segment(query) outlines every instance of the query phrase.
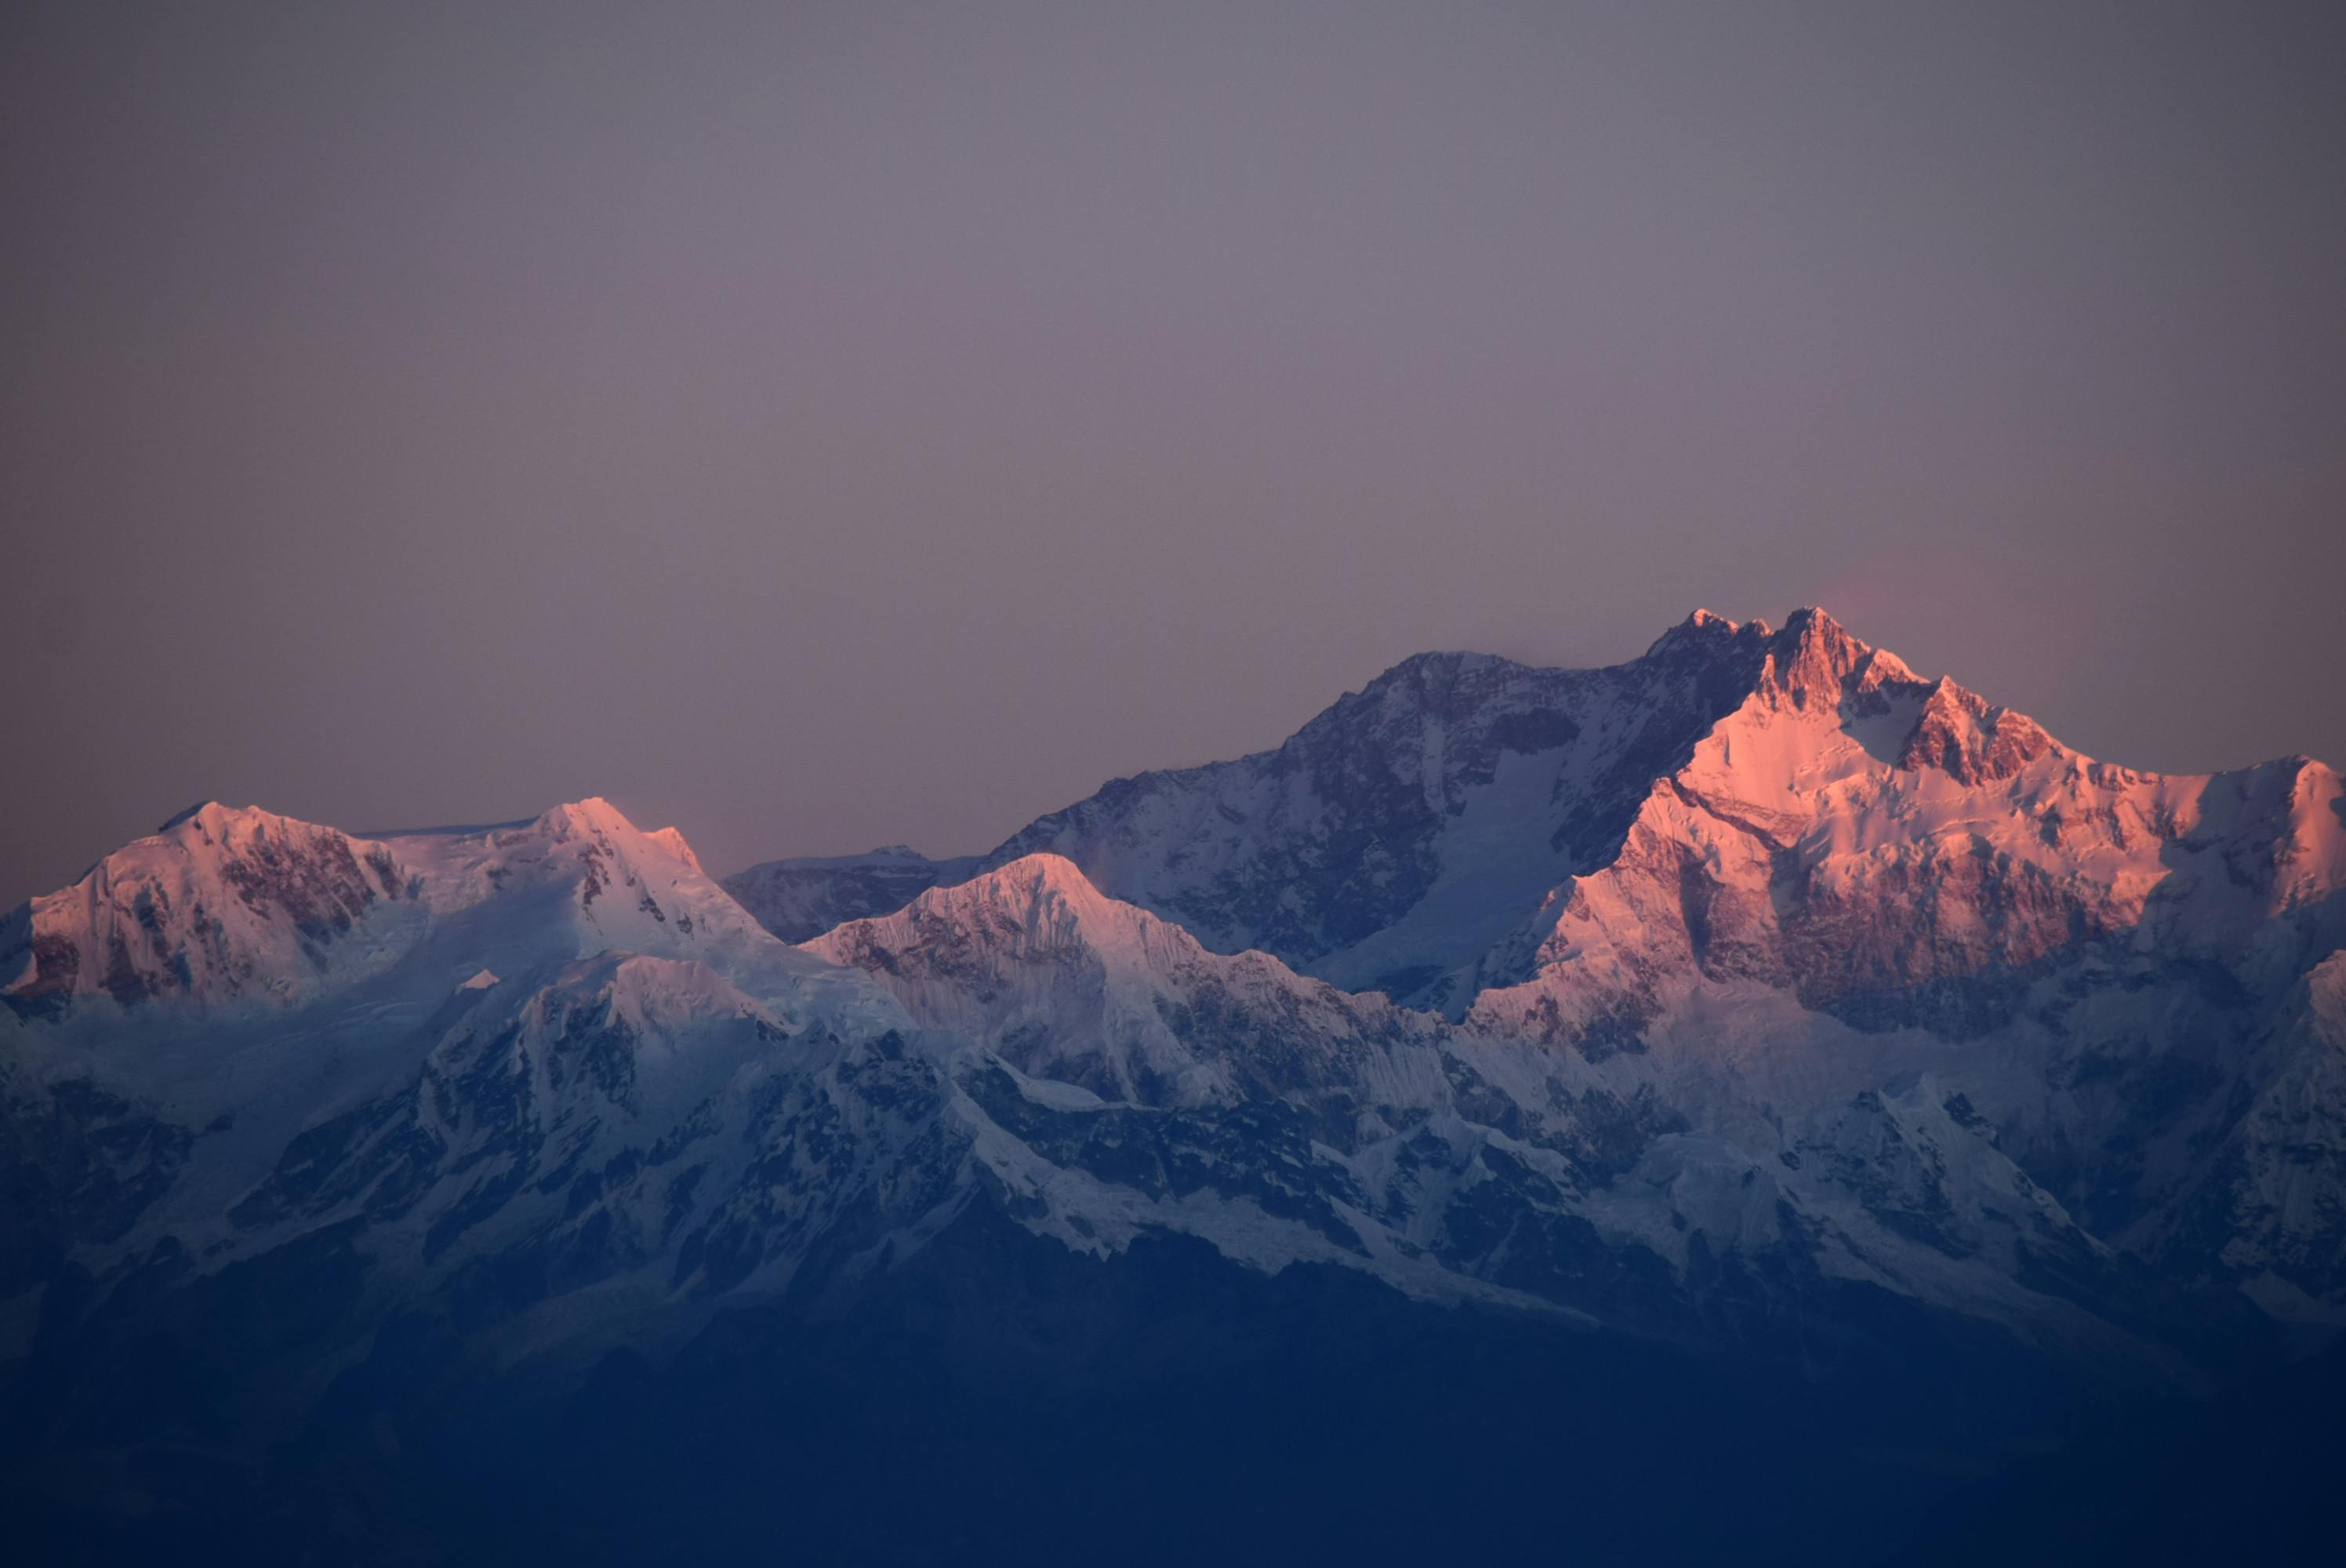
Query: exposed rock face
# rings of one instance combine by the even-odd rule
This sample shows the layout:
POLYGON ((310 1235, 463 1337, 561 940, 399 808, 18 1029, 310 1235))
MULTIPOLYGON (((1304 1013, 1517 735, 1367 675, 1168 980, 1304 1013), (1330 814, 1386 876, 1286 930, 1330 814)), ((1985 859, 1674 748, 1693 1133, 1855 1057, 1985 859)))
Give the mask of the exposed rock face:
POLYGON ((2055 743, 2035 721, 2002 707, 1992 708, 1982 699, 1943 677, 1932 688, 1922 713, 1899 754, 1898 766, 1911 769, 1935 768, 1968 786, 2007 779, 2052 749, 2055 743))
POLYGON ((75 997, 104 994, 127 1006, 162 997, 224 999, 259 993, 287 996, 337 966, 352 937, 383 901, 398 901, 409 890, 386 847, 253 809, 232 809, 213 802, 184 812, 155 835, 106 859, 73 887, 35 901, 13 918, 0 942, 0 972, 13 971, 4 994, 19 1010, 60 1008, 75 997))

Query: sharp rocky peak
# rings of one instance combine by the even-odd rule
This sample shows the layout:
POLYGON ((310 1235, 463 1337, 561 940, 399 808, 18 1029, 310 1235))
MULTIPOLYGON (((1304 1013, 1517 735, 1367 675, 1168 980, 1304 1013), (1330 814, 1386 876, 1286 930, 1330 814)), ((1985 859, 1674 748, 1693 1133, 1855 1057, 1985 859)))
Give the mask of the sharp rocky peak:
POLYGON ((1944 676, 1931 686, 1921 712, 1900 751, 1896 765, 1912 770, 1935 767, 1967 786, 2007 778, 2057 747, 2052 737, 2026 715, 1988 702, 1944 676))
POLYGON ((1774 632, 1763 619, 1740 623, 1704 608, 1698 608, 1686 618, 1666 631, 1647 649, 1646 659, 1652 660, 1692 654, 1720 654, 1733 647, 1754 653, 1762 649, 1774 632))
MULTIPOLYGON (((1862 641, 1821 606, 1802 606, 1776 626, 1760 618, 1739 622, 1700 607, 1656 640, 1640 659, 1615 670, 1696 690, 1709 713, 1722 717, 1743 701, 1833 721, 1884 716, 1899 697, 1915 703, 1920 718, 1897 751, 1899 767, 1937 768, 1968 785, 2004 779, 2058 745, 2026 716, 1989 703, 1947 678, 1925 681, 1893 653, 1862 641)), ((1331 712, 1331 717, 1356 704, 1387 715, 1401 711, 1452 719, 1503 692, 1508 704, 1539 706, 1552 684, 1584 673, 1536 668, 1485 655, 1430 652, 1402 661, 1331 712)))
POLYGON ((334 830, 252 808, 205 801, 104 858, 73 886, 30 900, 0 925, 0 1000, 18 1013, 57 1012, 79 999, 104 995, 125 1006, 172 996, 217 1001, 249 995, 287 996, 313 990, 342 959, 342 940, 382 906, 406 898, 406 884, 388 850, 334 830))
POLYGON ((1850 635, 1834 618, 1820 608, 1806 607, 1794 611, 1782 628, 1769 639, 1767 660, 1761 675, 1762 687, 1770 687, 1796 707, 1838 706, 1845 685, 1873 650, 1850 635))
POLYGON ((1651 664, 1675 665, 1690 661, 1727 666, 1758 695, 1803 709, 1834 710, 1851 686, 1871 677, 1876 686, 1882 677, 1913 678, 1901 660, 1856 638, 1822 607, 1806 606, 1794 610, 1780 629, 1760 619, 1739 623, 1700 608, 1653 643, 1645 658, 1651 664))

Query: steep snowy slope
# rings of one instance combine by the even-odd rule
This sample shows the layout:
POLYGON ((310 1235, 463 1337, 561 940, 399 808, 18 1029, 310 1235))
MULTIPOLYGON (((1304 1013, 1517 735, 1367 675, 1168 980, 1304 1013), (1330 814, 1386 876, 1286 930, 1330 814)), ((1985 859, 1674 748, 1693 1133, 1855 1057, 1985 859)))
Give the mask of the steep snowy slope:
POLYGON ((1479 995, 1470 1018, 1484 1033, 1558 1043, 1582 1054, 1658 1051, 1708 1087, 1679 1090, 1727 1107, 1864 1089, 1900 1062, 1952 1076, 2018 1158, 2104 1237, 2206 1280, 2240 1283, 2269 1300, 2319 1289, 2339 1316, 2332 1230, 2314 1217, 2345 1202, 2335 1135, 2311 1108, 2279 1109, 2274 1086, 2322 1070, 2302 1015, 2314 1005, 2307 977, 2346 941, 2346 821, 2337 774, 2302 758, 2218 776, 2161 777, 2092 761, 1943 679, 1926 686, 1815 612, 1801 612, 1776 637, 1752 693, 1648 792, 1611 863, 1559 887, 1532 927, 1531 978, 1479 995), (2249 1150, 2250 1103, 2265 1106, 2262 1154, 2249 1150), (2250 1195, 2285 1180, 2295 1205, 2260 1204, 2250 1195), (2191 1221, 2193 1192, 2225 1217, 2191 1221))
MULTIPOLYGON (((0 1024, 0 1168, 15 1198, 0 1249, 0 1296, 40 1367, 80 1369, 79 1400, 138 1404, 133 1346, 189 1323, 333 1303, 283 1339, 222 1338, 204 1364, 260 1430, 301 1416, 324 1374, 413 1315, 454 1316, 480 1354, 574 1365, 611 1345, 672 1346, 742 1301, 846 1298, 971 1214, 994 1213, 1043 1246, 1105 1259, 1155 1236, 1188 1236, 1252 1271, 1315 1264, 1371 1276, 1415 1298, 1507 1304, 1661 1338, 1782 1334, 1854 1288, 1977 1319, 2102 1365, 2164 1366, 2139 1290, 2055 1200, 2022 1176, 1954 1090, 1917 1076, 1815 1102, 1780 1120, 1704 1112, 1701 1082, 1675 1078, 1661 1054, 1588 1054, 1471 1029, 1298 974, 1267 953, 1219 954, 1147 911, 1105 897, 1066 859, 1033 855, 790 951, 709 885, 680 846, 592 801, 505 828, 356 840, 259 814, 201 814, 111 859, 66 902, 36 905, 36 932, 78 953, 114 930, 86 916, 162 888, 178 911, 236 898, 250 918, 185 972, 238 983, 37 994, 0 1024), (390 867, 338 935, 363 962, 282 943, 289 901, 242 901, 249 869, 293 843, 321 863, 390 867)), ((163 975, 210 924, 147 926, 163 975)))
POLYGON ((1728 1299, 1755 1320, 1795 1319, 1810 1298, 1854 1283, 1988 1319, 2085 1355, 2147 1358, 2133 1322, 2146 1308, 2140 1284, 2005 1156, 1958 1092, 1914 1072, 1782 1123, 1691 1122, 1671 1101, 1671 1076, 1644 1058, 1545 1051, 1298 975, 1267 953, 1212 954, 1179 928, 1098 893, 1066 860, 1041 854, 923 896, 896 915, 847 924, 807 945, 871 973, 929 1028, 986 1049, 955 1055, 950 1071, 987 1123, 978 1147, 1024 1200, 1024 1222, 1079 1249, 1112 1248, 1151 1228, 1189 1233, 1249 1263, 1319 1259, 1378 1273, 1406 1292, 1539 1300, 1613 1326, 1685 1334, 1728 1299))
POLYGON ((930 891, 894 916, 849 923, 807 944, 806 951, 866 971, 900 998, 922 1024, 999 1052, 1026 1074, 1078 1084, 1107 1098, 1153 1105, 1224 1103, 1356 1084, 1376 1047, 1428 1039, 1433 1019, 1402 1011, 1379 996, 1357 996, 1303 981, 1266 953, 1210 954, 1185 930, 1102 895, 1069 860, 1047 854, 1028 857, 952 888, 930 891))
POLYGON ((2095 762, 2062 747, 2025 718, 1990 706, 1945 679, 1925 685, 1817 612, 1800 612, 1775 639, 1752 692, 1703 738, 1684 765, 1651 781, 1615 858, 1558 890, 1543 912, 1530 983, 1483 996, 1477 1013, 1570 1030, 1601 1015, 1634 1020, 1668 972, 1760 980, 1859 1023, 1923 1022, 1955 1033, 1998 1012, 2004 982, 2070 947, 2126 934, 2132 949, 2179 957, 2253 950, 2289 966, 2336 932, 2326 907, 2346 885, 2346 840, 2337 774, 2302 758, 2219 776, 2161 777, 2095 762))

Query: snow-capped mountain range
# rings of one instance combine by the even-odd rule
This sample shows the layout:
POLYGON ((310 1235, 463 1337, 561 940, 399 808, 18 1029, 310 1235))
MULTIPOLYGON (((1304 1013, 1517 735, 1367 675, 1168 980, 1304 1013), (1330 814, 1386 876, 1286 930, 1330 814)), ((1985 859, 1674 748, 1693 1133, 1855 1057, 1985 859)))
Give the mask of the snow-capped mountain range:
MULTIPOLYGON (((1271 753, 1121 781, 1022 830, 988 856, 919 867, 933 883, 990 874, 1039 850, 1063 855, 1097 890, 1174 921, 1209 951, 1270 952, 1299 972, 1451 1019, 1453 1053, 1496 1052, 1495 1084, 1526 1062, 1565 1092, 1584 1074, 1626 1103, 1643 1095, 1772 1180, 1790 1179, 1804 1118, 1833 1117, 1919 1073, 1964 1103, 1965 1119, 2097 1246, 2153 1263, 2168 1279, 2242 1289, 2276 1316, 2336 1322, 2346 1257, 2346 1192, 2336 1115, 2346 922, 2346 809, 2335 770, 2300 757, 2215 776, 2157 776, 2084 758, 2023 717, 1857 641, 1821 611, 1798 611, 1780 630, 1698 612, 1631 664, 1594 671, 1537 670, 1474 655, 1422 656, 1340 701, 1271 753)), ((774 862, 728 884, 772 928, 791 936, 802 862, 774 862)), ((892 850, 888 881, 856 882, 846 861, 821 865, 831 913, 862 891, 882 906, 921 880, 892 850)), ((813 945, 887 977, 844 927, 813 945)), ((1537 1082, 1514 1087, 1524 1115, 1557 1114, 1537 1082)), ((905 914, 933 932, 938 895, 923 892, 905 914)))
POLYGON ((2300 757, 2213 776, 2153 776, 2079 756, 2034 724, 1800 610, 1780 629, 1698 613, 1624 666, 1560 672, 1462 653, 1413 657, 1337 702, 1273 752, 1114 782, 980 856, 778 860, 716 883, 673 830, 648 833, 593 799, 503 826, 367 835, 207 803, 0 922, 0 1358, 74 1384, 85 1412, 129 1398, 113 1369, 162 1324, 267 1323, 206 1340, 224 1397, 290 1423, 400 1322, 444 1316, 505 1368, 579 1367, 612 1345, 676 1346, 731 1305, 770 1300, 839 1313, 954 1227, 997 1220, 1059 1257, 1115 1258, 1144 1237, 1188 1237, 1246 1271, 1325 1265, 1423 1301, 1465 1302, 1664 1339, 1717 1344, 1834 1316, 1858 1297, 1964 1321, 2109 1376, 2194 1387, 2236 1352, 2346 1326, 2346 802, 2333 770, 2300 757))

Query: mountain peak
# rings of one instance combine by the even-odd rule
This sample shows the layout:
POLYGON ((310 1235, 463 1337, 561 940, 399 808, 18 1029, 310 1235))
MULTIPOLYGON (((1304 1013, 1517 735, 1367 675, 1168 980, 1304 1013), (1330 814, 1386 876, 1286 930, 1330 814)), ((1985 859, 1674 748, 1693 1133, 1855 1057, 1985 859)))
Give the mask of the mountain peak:
POLYGON ((319 826, 272 811, 257 805, 230 806, 216 799, 207 799, 191 805, 159 825, 149 838, 172 838, 192 836, 205 840, 243 831, 292 829, 313 830, 319 826))
POLYGON ((17 911, 0 944, 0 997, 16 1013, 57 1011, 82 998, 107 995, 124 1006, 173 996, 202 1001, 306 995, 354 962, 345 940, 407 889, 385 847, 254 807, 231 808, 209 799, 174 818, 154 835, 132 841, 102 859, 74 886, 35 898, 17 911))
POLYGON ((550 826, 559 823, 581 829, 609 830, 615 828, 635 832, 634 825, 616 806, 601 796, 589 796, 578 800, 557 806, 542 814, 538 820, 550 826))
POLYGON ((1797 608, 1770 642, 1769 664, 1762 673, 1761 687, 1773 689, 1798 708, 1818 706, 1837 709, 1845 682, 1873 650, 1850 635, 1835 619, 1819 607, 1797 608))
POLYGON ((931 887, 895 913, 846 921, 804 944, 803 952, 873 976, 928 1024, 983 1032, 985 1020, 1017 1014, 1062 983, 1084 984, 1083 976, 1102 971, 1136 972, 1163 962, 1195 960, 1202 950, 1182 928, 1101 894, 1072 861, 1057 854, 1034 852, 948 887, 931 887))
POLYGON ((1088 896, 1098 896, 1097 891, 1071 859, 1056 852, 1037 851, 1013 860, 974 881, 993 880, 1041 891, 1078 891, 1088 896))
POLYGON ((1915 677, 1901 660, 1854 637, 1827 610, 1812 606, 1795 609, 1779 629, 1760 618, 1740 623, 1701 608, 1663 634, 1647 649, 1646 660, 1673 667, 1690 663, 1716 671, 1715 679, 1801 710, 1836 711, 1851 683, 1869 693, 1887 681, 1911 681, 1915 677))
POLYGON ((913 906, 943 912, 951 910, 967 912, 980 908, 1021 912, 1048 908, 1065 911, 1080 921, 1095 919, 1112 903, 1071 860, 1058 853, 1043 851, 1026 854, 949 888, 931 888, 913 900, 913 906))
POLYGON ((696 872, 706 874, 704 866, 692 848, 678 828, 669 826, 645 834, 646 838, 668 851, 696 872))
POLYGON ((1525 667, 1499 656, 1463 650, 1429 650, 1407 657, 1372 678, 1360 695, 1365 697, 1383 698, 1398 693, 1415 698, 1442 699, 1478 675, 1519 670, 1525 667))
POLYGON ((1321 1087, 1365 1031, 1408 1031, 1383 999, 1359 999, 1297 973, 1262 952, 1212 954, 1180 925, 1100 892, 1072 860, 1041 851, 920 896, 894 914, 845 922, 804 945, 809 953, 867 973, 925 1027, 984 1044, 1024 1074, 1072 1085, 1107 1101, 1164 1107, 1227 1104, 1247 1085, 1285 1093, 1321 1087))
POLYGON ((1821 606, 1810 606, 1797 608, 1789 615, 1782 629, 1782 634, 1798 639, 1841 637, 1846 639, 1849 635, 1837 619, 1821 606))
POLYGON ((1127 955, 1158 951, 1191 954, 1199 950, 1194 938, 1176 924, 1102 893, 1074 861, 1055 852, 1030 853, 952 885, 930 888, 893 914, 845 922, 804 945, 827 960, 869 970, 887 969, 882 954, 915 947, 960 955, 953 962, 967 962, 979 951, 1024 962, 1039 954, 1079 952, 1127 955))
POLYGON ((1943 676, 1931 687, 1922 710, 1901 749, 1896 765, 1912 770, 1935 767, 1964 784, 1974 785, 2008 778, 2057 746, 2053 738, 2027 716, 1989 702, 1943 676))
POLYGON ((1765 621, 1739 623, 1705 608, 1698 608, 1687 617, 1667 630, 1648 647, 1645 657, 1651 658, 1692 649, 1728 647, 1739 640, 1762 640, 1770 634, 1765 621))

